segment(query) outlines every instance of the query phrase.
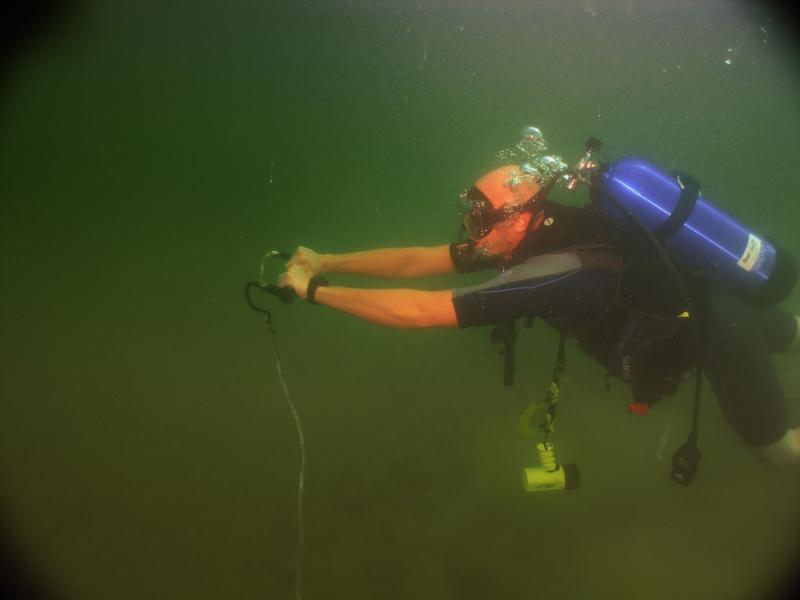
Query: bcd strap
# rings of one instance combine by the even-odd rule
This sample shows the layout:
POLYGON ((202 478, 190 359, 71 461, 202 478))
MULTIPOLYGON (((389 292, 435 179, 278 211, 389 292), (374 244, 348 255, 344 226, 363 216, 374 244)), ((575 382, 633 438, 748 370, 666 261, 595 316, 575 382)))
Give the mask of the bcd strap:
MULTIPOLYGON (((510 319, 495 326, 491 333, 491 340, 496 343, 501 342, 505 345, 501 352, 504 356, 504 384, 507 388, 513 386, 514 382, 516 367, 516 358, 515 353, 517 333, 516 326, 516 320, 510 319)), ((536 316, 531 314, 526 317, 523 325, 527 328, 531 328, 536 316)))
POLYGON ((670 216, 653 232, 658 236, 664 239, 668 238, 681 228, 693 211, 700 193, 700 187, 698 182, 690 176, 683 173, 674 173, 681 190, 679 199, 670 216))
POLYGON ((501 352, 504 356, 504 385, 508 387, 513 386, 516 368, 515 351, 516 339, 517 335, 515 319, 510 319, 497 324, 491 333, 491 340, 496 343, 503 342, 503 349, 501 352))

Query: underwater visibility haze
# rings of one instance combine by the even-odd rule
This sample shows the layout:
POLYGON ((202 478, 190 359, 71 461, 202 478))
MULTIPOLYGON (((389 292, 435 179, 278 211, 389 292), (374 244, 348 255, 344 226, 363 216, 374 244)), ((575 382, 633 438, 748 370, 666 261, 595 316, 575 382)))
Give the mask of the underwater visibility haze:
MULTIPOLYGON (((259 296, 271 309, 274 335, 244 301, 242 285, 258 277, 264 252, 307 246, 322 253, 451 243, 459 233, 459 196, 533 125, 543 131, 551 153, 572 166, 590 135, 600 138, 608 157, 641 156, 667 170, 690 172, 702 185, 703 196, 800 258, 800 70, 791 28, 770 5, 734 1, 580 0, 397 1, 362 0, 105 2, 86 0, 65 11, 4 67, 0 102, 0 515, 8 552, 46 592, 67 599, 291 598, 408 599, 562 598, 683 600, 771 598, 799 563, 800 477, 768 472, 728 425, 708 385, 704 393, 698 430, 703 459, 691 487, 677 486, 669 477, 671 455, 685 440, 691 424, 691 384, 641 417, 626 410, 630 391, 619 381, 606 388, 605 373, 568 342, 554 441, 561 461, 580 465, 580 489, 527 495, 519 480, 523 468, 538 463, 534 441, 517 431, 519 413, 529 401, 545 397, 559 337, 541 321, 518 335, 516 386, 502 386, 503 361, 486 328, 413 331, 385 329, 320 306, 259 296), (301 550, 298 535, 298 479, 301 451, 288 393, 305 436, 301 550)), ((797 355, 775 356, 794 426, 800 422, 800 368, 797 355)), ((481 273, 402 282, 403 287, 446 289, 487 279, 481 273)), ((587 201, 585 190, 571 195, 560 185, 554 199, 577 206, 587 201)), ((262 277, 274 281, 284 261, 269 259, 262 277)), ((794 289, 782 306, 800 314, 800 290, 794 289)), ((353 276, 330 275, 338 285, 366 285, 353 276)))

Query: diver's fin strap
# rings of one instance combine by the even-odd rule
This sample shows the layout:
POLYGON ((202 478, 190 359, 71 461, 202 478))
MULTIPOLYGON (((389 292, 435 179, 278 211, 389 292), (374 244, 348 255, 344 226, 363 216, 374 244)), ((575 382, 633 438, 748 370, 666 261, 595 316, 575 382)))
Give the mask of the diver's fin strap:
POLYGON ((693 211, 700 193, 700 187, 698 182, 690 176, 683 173, 675 172, 674 174, 681 190, 678 202, 670 215, 654 232, 658 236, 664 239, 668 238, 681 228, 693 211))

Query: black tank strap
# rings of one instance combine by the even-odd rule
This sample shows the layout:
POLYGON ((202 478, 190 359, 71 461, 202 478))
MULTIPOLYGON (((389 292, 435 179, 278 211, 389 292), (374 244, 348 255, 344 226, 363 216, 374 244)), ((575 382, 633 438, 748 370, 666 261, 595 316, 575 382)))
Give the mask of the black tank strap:
POLYGON ((674 174, 681 191, 678 202, 670 215, 654 232, 658 236, 664 239, 668 238, 681 228, 693 211, 700 193, 700 187, 698 182, 690 176, 684 173, 675 172, 674 174))

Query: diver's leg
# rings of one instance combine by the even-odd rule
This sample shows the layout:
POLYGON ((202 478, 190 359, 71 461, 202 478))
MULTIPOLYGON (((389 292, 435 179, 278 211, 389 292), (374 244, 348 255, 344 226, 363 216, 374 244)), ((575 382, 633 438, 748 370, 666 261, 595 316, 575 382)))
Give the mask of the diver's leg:
POLYGON ((758 457, 768 466, 776 470, 784 470, 794 468, 800 468, 800 427, 786 431, 785 435, 776 442, 767 446, 755 447, 754 449, 758 457))
POLYGON ((800 352, 800 316, 795 315, 795 335, 788 349, 789 351, 796 352, 800 352))
POLYGON ((765 343, 770 353, 796 352, 800 350, 800 318, 778 307, 766 309, 756 309, 749 307, 739 311, 743 316, 748 312, 750 316, 745 318, 751 319, 757 322, 765 343))
POLYGON ((791 340, 786 334, 786 327, 790 324, 794 336, 794 318, 788 323, 785 317, 772 321, 772 329, 777 337, 779 331, 783 336, 782 347, 778 348, 778 339, 765 334, 760 312, 729 293, 714 293, 712 297, 712 312, 704 338, 705 346, 703 366, 727 420, 739 436, 768 465, 779 469, 795 463, 800 468, 800 433, 789 429, 789 417, 784 394, 769 352, 786 350, 791 340))

